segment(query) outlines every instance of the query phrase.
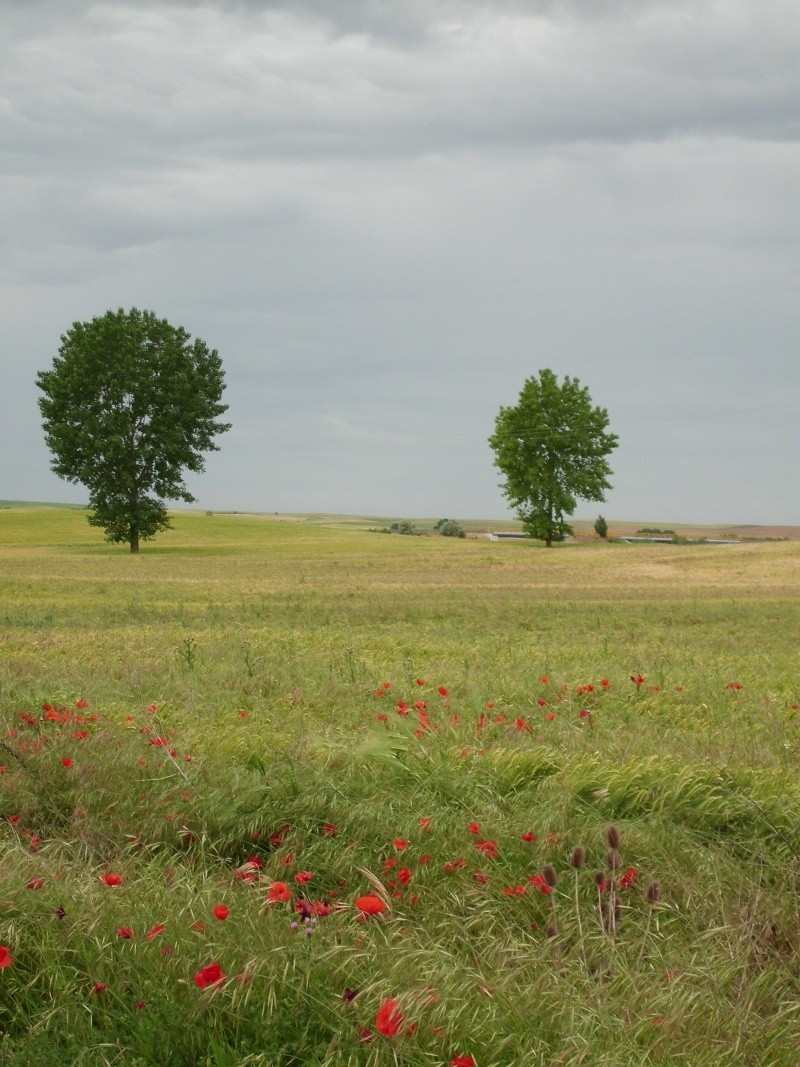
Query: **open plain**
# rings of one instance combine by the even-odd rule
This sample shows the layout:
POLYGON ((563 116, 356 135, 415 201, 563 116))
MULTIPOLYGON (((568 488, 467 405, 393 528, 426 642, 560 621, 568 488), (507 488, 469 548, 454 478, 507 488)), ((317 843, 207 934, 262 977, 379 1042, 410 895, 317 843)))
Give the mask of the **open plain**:
POLYGON ((546 550, 537 543, 378 535, 361 523, 185 513, 137 557, 105 543, 79 508, 0 508, 0 739, 0 1064, 11 1067, 76 1064, 340 1067, 683 1064, 794 1065, 800 1045, 800 546, 796 540, 722 546, 577 543, 546 550))

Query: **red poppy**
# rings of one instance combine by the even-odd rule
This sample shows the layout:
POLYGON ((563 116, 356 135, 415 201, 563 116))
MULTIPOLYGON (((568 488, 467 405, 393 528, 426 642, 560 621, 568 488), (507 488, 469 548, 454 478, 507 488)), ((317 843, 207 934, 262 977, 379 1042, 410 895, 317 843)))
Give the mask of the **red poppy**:
POLYGON ((443 864, 441 869, 445 873, 451 873, 457 869, 460 869, 466 867, 466 861, 460 857, 452 861, 443 864))
POLYGON ((0 945, 0 969, 6 968, 13 963, 13 959, 10 954, 9 950, 6 946, 0 945))
POLYGON ((645 678, 640 674, 630 676, 630 680, 639 688, 644 682, 645 678))
POLYGON ((468 830, 471 834, 476 835, 480 834, 481 830, 479 824, 474 821, 468 825, 468 830))
POLYGON ((516 718, 514 724, 517 729, 526 732, 530 732, 530 726, 521 718, 516 718))
POLYGON ((537 838, 536 834, 531 831, 527 831, 522 834, 520 839, 525 842, 536 842, 537 838))
POLYGON ((419 817, 419 824, 424 831, 430 831, 432 819, 428 817, 419 817))
POLYGON ((424 686, 425 684, 425 679, 420 678, 416 678, 418 679, 415 679, 417 685, 420 686, 424 686))
POLYGON ((272 904, 283 902, 291 901, 291 894, 285 882, 279 881, 275 881, 269 887, 267 893, 266 902, 272 904))
POLYGON ((503 894, 508 897, 517 896, 523 896, 525 892, 525 885, 516 885, 518 886, 507 887, 503 888, 503 894))
POLYGON ((37 890, 42 888, 44 884, 44 878, 40 877, 36 877, 27 882, 26 888, 32 890, 37 890))
POLYGON ((397 702, 396 708, 399 715, 403 716, 407 715, 409 711, 409 706, 402 700, 397 702))
POLYGON ((405 850, 408 846, 408 841, 404 839, 400 838, 394 838, 393 845, 396 850, 401 851, 405 850))
POLYGON ((295 882, 299 885, 305 885, 313 879, 313 873, 308 871, 302 871, 297 873, 294 877, 295 882))
POLYGON ((440 696, 444 698, 449 696, 447 688, 443 686, 439 686, 437 690, 440 696))
POLYGON ((89 732, 86 730, 77 730, 73 735, 75 739, 83 740, 89 738, 89 732))
POLYGON ((356 899, 355 906, 364 916, 374 916, 383 912, 387 906, 383 900, 374 894, 366 894, 356 899))
POLYGON ((459 1055, 451 1058, 449 1065, 449 1067, 476 1067, 476 1062, 472 1056, 473 1055, 459 1055))
POLYGON ((323 835, 329 837, 333 837, 337 836, 338 831, 336 825, 328 821, 323 827, 323 835))
POLYGON ((122 939, 131 939, 135 936, 132 927, 124 927, 126 926, 117 928, 117 936, 122 939))
POLYGON ((75 707, 78 709, 85 709, 89 706, 87 701, 83 698, 79 698, 76 702, 75 707))
POLYGON ((210 987, 214 987, 220 984, 225 980, 225 976, 222 971, 219 963, 213 963, 206 966, 194 975, 194 981, 198 988, 202 990, 210 987))
POLYGON ((637 875, 636 869, 632 867, 628 867, 624 872, 620 878, 620 889, 627 889, 634 881, 637 875))
POLYGON ((472 880, 479 884, 484 884, 488 883, 489 879, 488 875, 480 871, 476 870, 472 872, 472 880))
POLYGON ((68 757, 63 757, 61 760, 61 764, 66 768, 73 768, 73 760, 68 757))
POLYGON ((494 859, 499 858, 499 851, 495 841, 476 840, 475 845, 476 848, 489 858, 494 859))
POLYGON ((118 887, 122 882, 122 876, 117 873, 107 873, 99 876, 101 881, 109 887, 118 887))
POLYGON ((610 689, 610 681, 606 678, 602 678, 599 683, 602 689, 606 690, 610 689))
POLYGON ((410 880, 412 873, 408 867, 401 867, 397 873, 397 879, 403 886, 407 885, 410 880))
POLYGON ((223 921, 227 919, 230 913, 229 908, 222 904, 216 906, 211 910, 216 919, 223 921))
POLYGON ((161 934, 165 928, 163 923, 156 923, 151 929, 147 931, 146 938, 148 941, 153 940, 157 936, 161 934))
POLYGON ((102 992, 107 989, 107 983, 103 982, 95 982, 93 988, 95 993, 98 994, 102 992))
POLYGON ((397 1035, 403 1025, 404 1019, 397 999, 387 999, 382 1002, 376 1014, 375 1025, 377 1031, 385 1037, 392 1037, 397 1035))

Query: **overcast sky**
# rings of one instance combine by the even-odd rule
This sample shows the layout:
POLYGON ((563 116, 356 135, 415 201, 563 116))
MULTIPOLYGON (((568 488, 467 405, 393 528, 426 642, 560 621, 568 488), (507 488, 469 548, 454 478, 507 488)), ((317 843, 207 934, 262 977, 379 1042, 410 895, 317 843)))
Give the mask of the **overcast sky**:
POLYGON ((202 508, 499 518, 507 514, 487 440, 500 405, 514 404, 525 379, 543 367, 581 379, 621 440, 611 460, 614 488, 603 505, 580 503, 577 516, 676 522, 800 524, 800 356, 798 352, 799 10, 795 0, 214 0, 203 2, 0 0, 0 295, 3 327, 0 354, 0 498, 83 502, 88 494, 51 474, 36 400, 35 373, 48 368, 69 325, 120 307, 149 308, 218 349, 226 370, 229 431, 191 486, 202 508))

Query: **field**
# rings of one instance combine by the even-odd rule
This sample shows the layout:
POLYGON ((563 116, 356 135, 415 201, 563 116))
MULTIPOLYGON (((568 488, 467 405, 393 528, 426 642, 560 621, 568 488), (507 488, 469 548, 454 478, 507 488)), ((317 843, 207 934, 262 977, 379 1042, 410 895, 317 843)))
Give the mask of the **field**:
POLYGON ((367 523, 184 513, 137 557, 105 543, 80 510, 12 507, 0 511, 0 1066, 168 1064, 215 1067, 529 1067, 533 1065, 795 1065, 800 1043, 800 546, 795 540, 732 546, 573 544, 547 550, 533 543, 380 536, 367 523))

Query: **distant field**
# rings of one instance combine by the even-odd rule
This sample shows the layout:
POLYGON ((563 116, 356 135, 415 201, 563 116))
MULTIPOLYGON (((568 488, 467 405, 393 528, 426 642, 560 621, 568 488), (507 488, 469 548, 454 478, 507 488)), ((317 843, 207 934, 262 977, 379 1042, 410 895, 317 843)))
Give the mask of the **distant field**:
POLYGON ((537 1064, 795 1066, 800 1032, 800 547, 795 540, 723 546, 574 543, 547 550, 537 543, 386 536, 367 532, 391 518, 175 513, 175 529, 144 545, 139 557, 104 542, 79 509, 3 506, 0 516, 0 1061, 2 1067, 165 1063, 188 1067, 464 1067, 530 1067, 537 1064), (608 847, 611 824, 622 836, 617 850, 608 847))

